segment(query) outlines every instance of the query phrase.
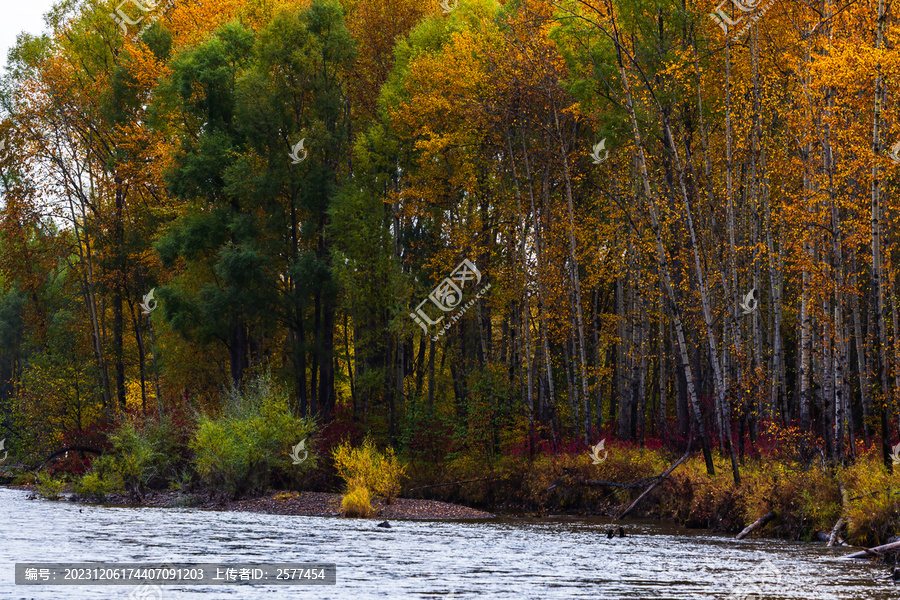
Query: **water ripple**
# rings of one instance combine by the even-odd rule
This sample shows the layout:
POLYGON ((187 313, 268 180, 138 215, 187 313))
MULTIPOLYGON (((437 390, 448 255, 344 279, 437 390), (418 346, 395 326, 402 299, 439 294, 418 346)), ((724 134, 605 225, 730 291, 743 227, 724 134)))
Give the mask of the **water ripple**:
POLYGON ((608 519, 547 518, 456 522, 395 521, 393 530, 377 529, 374 521, 181 509, 128 508, 27 500, 23 491, 0 488, 0 565, 0 597, 38 600, 129 598, 132 586, 15 586, 13 566, 15 562, 336 562, 337 586, 165 586, 163 599, 228 598, 251 600, 274 598, 311 598, 333 600, 476 598, 507 600, 545 599, 676 600, 714 599, 729 600, 884 600, 900 598, 900 587, 884 578, 888 569, 866 563, 846 563, 834 559, 847 550, 829 550, 822 545, 768 540, 735 541, 727 537, 649 521, 627 521, 627 538, 607 538, 608 519))

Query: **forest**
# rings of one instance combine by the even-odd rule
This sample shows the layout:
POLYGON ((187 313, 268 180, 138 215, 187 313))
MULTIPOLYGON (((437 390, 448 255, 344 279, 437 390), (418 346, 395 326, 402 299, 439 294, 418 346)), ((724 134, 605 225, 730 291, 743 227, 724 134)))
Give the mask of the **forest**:
MULTIPOLYGON (((900 245, 897 240, 900 127, 895 91, 900 75, 897 29, 885 0, 683 2, 671 0, 172 0, 62 0, 46 17, 49 35, 22 34, 9 57, 0 95, 0 436, 20 462, 37 464, 59 449, 125 447, 125 429, 138 436, 154 418, 188 439, 178 451, 202 464, 205 426, 252 406, 281 413, 268 419, 272 453, 284 455, 307 434, 322 457, 342 441, 368 438, 412 461, 490 465, 506 456, 528 460, 595 446, 700 451, 707 476, 727 473, 739 487, 745 461, 786 446, 797 460, 835 470, 868 455, 892 474, 900 415, 900 245), (243 398, 277 395, 276 408, 243 398)), ((70 452, 60 468, 83 474, 93 454, 70 452)))

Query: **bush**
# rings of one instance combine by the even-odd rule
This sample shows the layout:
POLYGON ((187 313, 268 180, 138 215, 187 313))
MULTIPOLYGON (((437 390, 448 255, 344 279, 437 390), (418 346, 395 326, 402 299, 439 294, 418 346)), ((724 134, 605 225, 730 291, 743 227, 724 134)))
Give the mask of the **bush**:
POLYGON ((104 502, 110 494, 124 490, 124 484, 121 477, 116 469, 116 459, 111 455, 103 455, 93 461, 90 472, 84 475, 80 481, 76 483, 74 489, 75 493, 86 498, 104 502))
POLYGON ((58 500, 66 484, 61 480, 55 479, 48 473, 42 472, 37 475, 35 483, 39 497, 49 500, 58 500))
POLYGON ((882 543, 897 533, 900 527, 900 485, 897 481, 896 465, 893 474, 888 473, 883 464, 878 447, 874 444, 869 450, 861 454, 856 463, 840 470, 837 477, 847 491, 848 503, 847 510, 843 515, 848 518, 848 540, 860 545, 870 546, 882 543))
POLYGON ((188 508, 202 505, 202 499, 194 494, 188 494, 178 493, 172 502, 172 507, 188 508))
POLYGON ((361 480, 357 479, 349 483, 347 493, 343 496, 341 505, 344 515, 348 517, 357 517, 366 518, 372 516, 375 512, 371 504, 371 495, 369 490, 361 480))
POLYGON ((114 481, 97 473, 89 473, 84 475, 80 482, 76 483, 74 490, 80 496, 101 502, 105 502, 108 495, 116 491, 118 486, 114 481))
POLYGON ((388 505, 399 494, 406 467, 397 461, 392 448, 388 448, 385 453, 379 452, 373 441, 367 438, 359 448, 353 449, 349 443, 341 444, 333 453, 336 471, 348 483, 348 494, 351 487, 364 487, 370 492, 383 497, 388 505))
POLYGON ((242 392, 232 391, 223 402, 220 413, 216 416, 203 415, 190 446, 195 453, 194 464, 199 475, 212 490, 235 498, 246 493, 258 493, 267 490, 272 474, 279 473, 293 480, 316 463, 311 452, 300 465, 294 465, 290 457, 291 448, 312 434, 313 426, 312 421, 296 418, 290 411, 286 392, 272 384, 270 374, 248 383, 242 392))
POLYGON ((147 426, 139 430, 133 420, 129 418, 124 421, 110 438, 112 443, 115 460, 111 467, 120 476, 125 490, 134 496, 141 496, 152 481, 166 476, 171 460, 162 449, 165 436, 164 427, 147 426))
POLYGON ((18 474, 14 477, 11 486, 23 486, 35 484, 36 482, 35 476, 31 473, 26 472, 18 474))

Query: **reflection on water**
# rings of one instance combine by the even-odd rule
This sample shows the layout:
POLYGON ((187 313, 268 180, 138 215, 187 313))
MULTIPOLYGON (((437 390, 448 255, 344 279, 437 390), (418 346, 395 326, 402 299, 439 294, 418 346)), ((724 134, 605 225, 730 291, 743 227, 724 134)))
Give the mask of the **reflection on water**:
POLYGON ((435 598, 635 600, 727 599, 884 600, 900 598, 900 586, 885 578, 887 567, 834 560, 848 551, 817 544, 756 540, 735 541, 726 537, 649 521, 626 521, 627 537, 607 539, 608 520, 575 518, 515 519, 463 522, 395 521, 393 530, 375 528, 377 521, 174 509, 100 507, 25 499, 26 492, 0 488, 0 598, 53 599, 127 599, 134 589, 127 586, 15 587, 13 565, 17 562, 336 562, 338 585, 331 587, 163 586, 164 600, 179 598, 319 598, 341 600, 400 598, 420 599, 435 598))

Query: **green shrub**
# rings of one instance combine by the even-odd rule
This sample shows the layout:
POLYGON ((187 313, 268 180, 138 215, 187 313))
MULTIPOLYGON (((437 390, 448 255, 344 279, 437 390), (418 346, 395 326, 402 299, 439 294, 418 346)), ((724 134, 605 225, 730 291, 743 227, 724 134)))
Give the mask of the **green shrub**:
POLYGON ((117 469, 117 462, 114 456, 106 454, 96 458, 91 465, 91 470, 76 483, 74 489, 75 493, 86 498, 104 502, 110 494, 123 491, 125 487, 123 480, 117 469))
POLYGON ((107 497, 117 490, 118 486, 116 482, 98 473, 87 473, 82 478, 75 486, 75 492, 80 496, 102 502, 106 501, 107 497))
POLYGON ((160 449, 160 443, 157 435, 153 435, 150 428, 139 429, 131 419, 126 419, 110 437, 113 447, 113 453, 116 459, 113 468, 119 475, 126 491, 135 496, 141 496, 153 478, 161 476, 169 461, 160 449))
POLYGON ((55 479, 46 472, 42 472, 37 475, 35 483, 39 497, 49 500, 58 500, 66 484, 61 480, 55 479))
POLYGON ((169 488, 182 493, 188 493, 194 491, 196 480, 196 474, 190 469, 186 469, 171 480, 169 488))
POLYGON ((335 467, 338 473, 348 484, 361 485, 373 493, 383 497, 388 504, 399 494, 406 467, 398 462, 391 447, 383 453, 379 451, 372 440, 367 438, 359 448, 354 449, 347 443, 341 444, 333 453, 335 467))
POLYGON ((179 457, 176 437, 168 420, 152 417, 140 423, 134 416, 126 416, 109 437, 112 447, 110 453, 102 455, 93 461, 90 471, 75 486, 76 493, 103 502, 110 493, 125 491, 134 498, 142 496, 147 489, 163 487, 173 472, 179 457))
POLYGON ((25 472, 17 475, 14 478, 11 485, 16 486, 20 486, 31 485, 36 482, 35 476, 31 473, 25 472))
POLYGON ((188 494, 178 493, 172 502, 172 506, 175 507, 185 508, 198 506, 202 504, 202 499, 194 494, 188 494))
POLYGON ((310 421, 294 417, 289 408, 287 392, 273 385, 269 374, 247 384, 242 392, 233 392, 223 401, 220 413, 216 416, 203 415, 190 446, 195 453, 194 465, 201 478, 214 491, 234 497, 247 493, 258 493, 267 490, 272 475, 276 472, 291 480, 315 464, 311 452, 300 465, 293 465, 289 453, 294 446, 311 435, 314 427, 310 421))

